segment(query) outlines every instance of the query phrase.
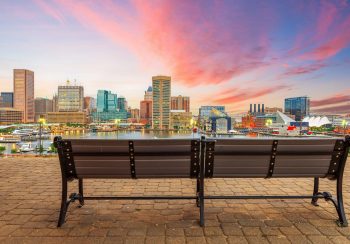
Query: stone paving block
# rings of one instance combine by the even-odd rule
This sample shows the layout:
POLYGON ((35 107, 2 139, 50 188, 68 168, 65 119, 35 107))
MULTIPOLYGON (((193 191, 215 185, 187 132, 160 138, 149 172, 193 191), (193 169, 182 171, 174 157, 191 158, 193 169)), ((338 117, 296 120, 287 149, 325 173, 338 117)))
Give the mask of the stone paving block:
POLYGON ((147 232, 147 236, 165 236, 165 226, 163 225, 155 225, 157 226, 152 226, 148 227, 147 232))
POLYGON ((306 223, 297 223, 296 226, 299 230, 300 231, 304 234, 307 235, 319 235, 321 234, 317 229, 316 227, 310 224, 306 223))
POLYGON ((286 236, 288 240, 292 243, 305 244, 310 244, 311 242, 312 241, 308 240, 306 236, 300 235, 289 235, 291 236, 286 236))
POLYGON ((209 244, 226 244, 227 242, 226 237, 220 236, 207 236, 206 239, 206 243, 209 244))
POLYGON ((204 237, 203 236, 201 237, 186 237, 186 243, 189 244, 201 244, 206 243, 206 241, 204 237))
POLYGON ((166 239, 166 244, 182 244, 186 242, 186 241, 185 237, 173 236, 167 236, 166 239))
POLYGON ((185 232, 185 236, 193 236, 195 237, 202 236, 204 235, 203 230, 203 228, 199 227, 194 227, 190 228, 185 228, 184 230, 185 232))
POLYGON ((350 240, 344 236, 330 236, 329 238, 333 243, 340 244, 350 243, 350 240))
POLYGON ((222 229, 224 234, 228 236, 239 236, 243 235, 242 228, 238 224, 234 223, 225 223, 221 224, 221 226, 222 229))
POLYGON ((331 241, 327 236, 317 235, 312 235, 308 236, 308 238, 312 243, 317 244, 324 244, 331 243, 331 241))
POLYGON ((227 243, 230 244, 248 244, 248 243, 247 239, 243 236, 237 236, 231 237, 230 235, 227 239, 227 243))

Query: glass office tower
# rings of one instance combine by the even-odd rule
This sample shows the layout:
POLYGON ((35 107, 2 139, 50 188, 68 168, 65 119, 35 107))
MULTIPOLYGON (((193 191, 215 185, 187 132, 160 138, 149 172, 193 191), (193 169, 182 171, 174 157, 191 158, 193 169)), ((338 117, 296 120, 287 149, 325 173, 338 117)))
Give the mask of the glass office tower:
POLYGON ((301 121, 305 116, 309 115, 310 109, 310 100, 308 97, 305 96, 301 97, 285 98, 285 113, 287 114, 294 115, 296 121, 301 121))

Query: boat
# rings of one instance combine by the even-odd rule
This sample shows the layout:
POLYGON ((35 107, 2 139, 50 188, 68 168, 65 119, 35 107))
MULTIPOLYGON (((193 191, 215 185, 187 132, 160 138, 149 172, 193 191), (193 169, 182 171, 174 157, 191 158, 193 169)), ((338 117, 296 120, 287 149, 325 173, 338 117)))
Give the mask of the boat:
POLYGON ((20 152, 27 152, 34 151, 34 147, 33 149, 32 144, 28 143, 23 143, 25 144, 22 144, 20 148, 19 147, 20 152))
POLYGON ((228 131, 228 134, 237 135, 244 135, 247 133, 243 133, 243 132, 232 129, 228 131))
POLYGON ((13 131, 12 134, 13 135, 28 136, 33 135, 33 129, 17 129, 13 131))

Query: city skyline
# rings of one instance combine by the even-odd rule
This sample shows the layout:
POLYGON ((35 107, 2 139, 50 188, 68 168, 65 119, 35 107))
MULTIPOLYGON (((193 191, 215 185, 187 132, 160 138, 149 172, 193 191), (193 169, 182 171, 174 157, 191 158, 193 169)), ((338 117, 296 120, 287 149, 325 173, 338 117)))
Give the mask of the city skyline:
POLYGON ((3 56, 0 60, 0 87, 2 92, 12 91, 12 69, 28 69, 35 72, 35 97, 52 97, 57 86, 63 85, 66 79, 77 80, 77 85, 84 86, 86 96, 96 97, 97 89, 105 89, 124 95, 132 108, 138 108, 143 97, 144 91, 152 82, 151 77, 158 74, 168 75, 172 77, 172 96, 182 95, 191 97, 191 111, 196 111, 202 105, 226 105, 227 111, 240 112, 248 111, 250 103, 263 103, 270 107, 283 107, 284 98, 308 95, 311 99, 311 106, 315 112, 350 113, 350 88, 347 75, 350 64, 350 33, 350 5, 348 1, 289 1, 249 2, 243 1, 233 4, 228 1, 216 1, 182 2, 178 4, 174 1, 102 1, 99 6, 89 2, 59 1, 1 1, 0 6, 1 14, 0 19, 0 52, 3 56), (245 10, 255 14, 244 15, 245 10))

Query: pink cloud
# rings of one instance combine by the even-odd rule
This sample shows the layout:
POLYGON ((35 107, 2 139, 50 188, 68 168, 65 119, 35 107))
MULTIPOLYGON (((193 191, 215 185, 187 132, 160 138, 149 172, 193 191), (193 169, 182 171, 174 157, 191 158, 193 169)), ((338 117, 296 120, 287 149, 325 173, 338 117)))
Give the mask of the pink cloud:
MULTIPOLYGON (((233 5, 235 9, 228 9, 222 1, 215 1, 204 4, 200 1, 149 1, 133 0, 132 4, 118 5, 111 1, 102 1, 97 5, 87 1, 55 0, 56 4, 60 6, 63 12, 70 14, 84 26, 103 34, 111 40, 125 46, 147 63, 147 57, 152 57, 156 54, 166 67, 169 67, 174 80, 188 86, 194 86, 206 84, 219 84, 227 81, 238 75, 266 66, 268 62, 266 58, 270 48, 270 43, 268 35, 270 28, 273 23, 269 17, 271 15, 268 8, 264 7, 264 3, 257 4, 263 9, 256 12, 258 21, 251 21, 242 11, 245 7, 233 5), (229 25, 230 31, 226 31, 229 25)), ((41 0, 37 0, 42 9, 48 14, 58 19, 57 12, 41 0)))
POLYGON ((335 55, 350 44, 350 34, 348 30, 350 29, 350 15, 345 11, 348 11, 348 6, 342 1, 321 1, 316 4, 313 2, 308 2, 308 4, 304 4, 304 8, 302 10, 302 14, 307 13, 309 24, 297 35, 295 44, 289 53, 289 55, 293 55, 297 54, 298 57, 303 60, 310 60, 321 61, 329 58, 335 55), (314 19, 316 21, 309 21, 314 19))
POLYGON ((345 104, 341 105, 338 105, 330 106, 322 108, 317 109, 313 109, 312 112, 323 113, 340 114, 349 114, 350 110, 350 104, 345 104))
POLYGON ((34 0, 35 3, 47 14, 52 17, 60 23, 62 24, 66 21, 64 21, 64 17, 62 13, 56 8, 51 5, 46 1, 40 0, 34 0))
MULTIPOLYGON (((257 2, 253 8, 248 4, 232 4, 228 7, 227 2, 219 1, 189 1, 185 0, 173 1, 169 0, 157 1, 131 0, 130 2, 116 3, 110 0, 102 1, 97 4, 93 1, 53 0, 55 4, 49 4, 43 0, 35 0, 45 13, 60 21, 65 21, 61 13, 73 18, 88 30, 92 30, 104 36, 109 40, 125 47, 136 55, 146 66, 155 59, 169 68, 173 80, 189 87, 211 84, 222 85, 240 76, 260 69, 267 70, 273 66, 279 68, 278 72, 283 72, 280 78, 303 75, 317 71, 327 66, 324 60, 335 55, 348 45, 350 40, 350 32, 345 30, 350 29, 350 16, 343 13, 344 4, 329 1, 296 3, 292 1, 290 5, 294 10, 303 11, 299 16, 305 17, 307 28, 303 31, 298 30, 296 42, 291 51, 286 55, 281 51, 275 52, 270 34, 279 21, 284 17, 274 5, 268 4, 264 1, 257 2), (302 65, 307 60, 314 62, 302 65)), ((219 94, 214 102, 230 103, 266 95, 272 92, 288 88, 284 86, 277 86, 273 88, 262 89, 258 91, 240 90, 228 95, 219 94)))
POLYGON ((303 75, 317 71, 324 67, 328 66, 327 65, 323 63, 311 63, 313 64, 308 64, 300 66, 293 67, 287 68, 287 70, 283 73, 282 73, 281 77, 287 77, 294 76, 303 75))
POLYGON ((228 105, 253 99, 265 96, 266 95, 272 94, 272 93, 290 88, 290 86, 281 84, 283 85, 272 86, 274 87, 253 88, 239 89, 238 87, 229 89, 222 90, 217 93, 216 93, 215 97, 207 97, 203 99, 203 103, 205 100, 206 102, 210 101, 214 104, 221 104, 228 105))
POLYGON ((331 105, 347 102, 350 102, 350 95, 346 94, 337 94, 332 96, 331 96, 324 99, 316 100, 311 100, 310 105, 312 107, 317 107, 331 105))

